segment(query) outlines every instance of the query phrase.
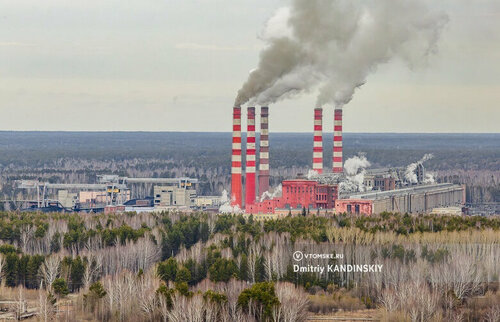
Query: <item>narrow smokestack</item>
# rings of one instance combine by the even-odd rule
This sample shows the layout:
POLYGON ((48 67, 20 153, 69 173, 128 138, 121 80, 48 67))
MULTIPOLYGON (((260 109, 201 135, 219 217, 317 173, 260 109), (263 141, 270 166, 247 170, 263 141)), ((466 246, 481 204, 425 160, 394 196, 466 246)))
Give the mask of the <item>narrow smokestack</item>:
POLYGON ((256 150, 255 141, 255 107, 247 107, 247 136, 246 159, 246 170, 245 205, 250 205, 255 203, 255 186, 256 158, 255 154, 256 150))
POLYGON ((313 153, 313 170, 320 174, 323 172, 323 148, 322 139, 323 141, 322 134, 322 108, 314 108, 314 130, 313 153))
POLYGON ((259 167, 259 195, 261 195, 265 192, 269 190, 269 156, 268 117, 268 107, 261 107, 260 126, 260 144, 259 167))
POLYGON ((343 163, 342 140, 342 109, 334 109, 334 121, 333 154, 333 173, 343 173, 343 163))
POLYGON ((231 180, 231 205, 234 206, 242 207, 242 172, 241 137, 241 109, 238 105, 233 108, 233 124, 232 147, 232 157, 231 180))

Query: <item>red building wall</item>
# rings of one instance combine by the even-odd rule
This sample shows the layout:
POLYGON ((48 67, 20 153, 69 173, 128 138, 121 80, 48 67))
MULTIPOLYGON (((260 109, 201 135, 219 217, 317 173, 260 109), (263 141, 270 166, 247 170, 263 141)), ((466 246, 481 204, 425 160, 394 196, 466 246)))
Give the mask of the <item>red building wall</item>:
POLYGON ((315 181, 302 179, 297 179, 295 180, 287 180, 282 182, 282 196, 256 203, 253 205, 249 205, 246 209, 246 213, 275 213, 275 208, 284 209, 292 209, 303 208, 303 207, 311 209, 330 209, 334 208, 335 202, 338 196, 338 190, 336 185, 322 185, 315 181))
POLYGON ((282 207, 279 208, 295 208, 300 207, 313 208, 316 202, 316 192, 317 182, 308 180, 299 180, 287 180, 282 182, 282 207))
POLYGON ((316 188, 316 204, 314 208, 319 209, 333 209, 335 206, 335 201, 338 197, 338 191, 337 186, 329 185, 318 184, 316 188))
POLYGON ((360 214, 371 215, 373 210, 373 204, 372 200, 360 199, 341 199, 335 201, 335 205, 336 213, 360 214))

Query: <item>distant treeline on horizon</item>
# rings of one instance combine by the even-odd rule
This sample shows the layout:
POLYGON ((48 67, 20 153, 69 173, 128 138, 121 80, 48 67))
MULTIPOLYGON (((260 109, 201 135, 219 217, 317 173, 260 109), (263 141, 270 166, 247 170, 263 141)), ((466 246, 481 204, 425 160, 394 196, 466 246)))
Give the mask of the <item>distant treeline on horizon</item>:
MULTIPOLYGON (((231 133, 227 132, 96 132, 0 131, 0 167, 14 162, 18 164, 49 161, 64 158, 74 158, 107 160, 111 159, 120 160, 133 158, 156 159, 170 159, 176 162, 188 162, 203 163, 203 166, 219 166, 230 169, 231 133)), ((344 137, 344 150, 345 158, 361 153, 365 153, 372 166, 403 166, 420 159, 425 153, 432 153, 435 157, 426 163, 427 167, 437 169, 479 169, 500 170, 500 133, 483 134, 451 133, 353 133, 345 132, 344 137)), ((311 162, 313 133, 287 133, 271 132, 270 137, 270 161, 273 166, 306 166, 311 162)), ((327 168, 332 152, 332 133, 324 133, 324 158, 327 168)))

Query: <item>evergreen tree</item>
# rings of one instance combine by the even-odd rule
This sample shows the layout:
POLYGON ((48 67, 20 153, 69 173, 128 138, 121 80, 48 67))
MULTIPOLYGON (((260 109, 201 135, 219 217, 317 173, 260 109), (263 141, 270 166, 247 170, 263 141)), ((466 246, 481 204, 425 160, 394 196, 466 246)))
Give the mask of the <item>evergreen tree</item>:
POLYGON ((5 260, 6 261, 5 266, 4 277, 6 281, 6 285, 12 287, 13 287, 17 286, 18 282, 18 265, 19 259, 16 253, 8 253, 5 260))
POLYGON ((26 279, 26 287, 32 289, 38 288, 40 284, 40 281, 39 270, 45 258, 43 255, 32 255, 34 256, 30 256, 27 266, 26 279))
POLYGON ((59 295, 60 296, 64 296, 68 294, 69 294, 69 292, 66 280, 62 278, 56 278, 52 284, 52 288, 55 294, 59 295))
POLYGON ((23 255, 19 258, 18 262, 17 275, 18 284, 23 285, 21 286, 26 286, 27 280, 27 271, 29 260, 31 256, 29 255, 23 255))
POLYGON ((178 266, 177 262, 174 258, 170 258, 164 262, 160 263, 159 264, 157 268, 157 272, 161 279, 165 281, 166 282, 171 281, 175 281, 178 268, 178 266))
POLYGON ((241 256, 240 271, 239 276, 241 280, 249 281, 248 263, 248 260, 247 255, 243 253, 241 256))
POLYGON ((71 288, 72 292, 79 290, 82 284, 85 267, 83 262, 79 255, 72 261, 71 266, 71 270, 70 274, 71 282, 71 288))
POLYGON ((238 268, 234 261, 229 259, 219 258, 210 266, 209 271, 210 280, 217 282, 228 282, 231 277, 237 276, 238 272, 238 268))
POLYGON ((255 318, 259 321, 272 321, 272 311, 275 306, 279 306, 280 304, 278 297, 276 295, 274 285, 272 282, 262 282, 255 284, 250 288, 243 290, 239 296, 237 302, 238 306, 245 312, 249 312, 249 305, 254 305, 255 306, 253 311, 255 315, 255 318))
POLYGON ((97 282, 92 284, 89 288, 89 289, 88 293, 84 294, 84 305, 89 308, 90 308, 90 311, 94 311, 95 307, 99 301, 99 300, 103 298, 107 293, 103 286, 100 282, 97 282))
POLYGON ((175 282, 180 283, 178 282, 183 282, 187 283, 191 281, 191 274, 189 270, 185 267, 183 266, 179 269, 178 269, 175 280, 175 282))
POLYGON ((261 256, 257 258, 255 266, 255 281, 257 282, 261 282, 265 281, 266 277, 265 262, 265 260, 263 256, 261 256))

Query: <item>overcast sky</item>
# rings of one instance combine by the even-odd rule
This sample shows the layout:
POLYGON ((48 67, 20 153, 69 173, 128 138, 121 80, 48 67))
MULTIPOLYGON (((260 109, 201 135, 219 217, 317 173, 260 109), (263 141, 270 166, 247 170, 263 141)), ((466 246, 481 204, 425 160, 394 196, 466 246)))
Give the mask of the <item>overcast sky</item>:
MULTIPOLYGON (((1 0, 0 8, 0 130, 173 131, 231 131, 231 112, 236 92, 256 64, 263 44, 258 37, 265 23, 279 7, 286 5, 288 1, 250 0, 137 0, 133 1, 75 0, 1 0)), ((350 132, 500 132, 500 0, 429 0, 429 4, 447 13, 449 22, 443 32, 438 54, 430 59, 427 67, 411 70, 397 62, 385 65, 373 74, 344 109, 344 130, 350 132)), ((270 132, 311 132, 315 98, 313 94, 284 101, 270 107, 270 132)), ((325 130, 331 131, 333 112, 330 107, 325 112, 325 130)))

